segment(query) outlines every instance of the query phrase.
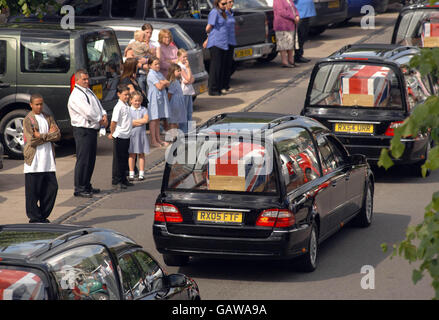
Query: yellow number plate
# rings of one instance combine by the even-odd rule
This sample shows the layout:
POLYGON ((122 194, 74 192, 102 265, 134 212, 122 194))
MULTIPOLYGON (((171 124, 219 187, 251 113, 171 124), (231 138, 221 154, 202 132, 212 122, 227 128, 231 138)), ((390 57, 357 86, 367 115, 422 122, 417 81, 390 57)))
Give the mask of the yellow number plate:
POLYGON ((244 57, 251 56, 253 55, 253 51, 252 48, 246 48, 248 49, 235 50, 234 55, 235 53, 235 58, 240 58, 244 57))
POLYGON ((201 84, 199 87, 199 92, 202 93, 207 91, 207 86, 205 84, 201 84))
POLYGON ((100 84, 96 85, 94 85, 92 86, 92 90, 96 96, 100 99, 104 98, 103 97, 103 94, 102 85, 100 84))
POLYGON ((329 8, 338 8, 340 7, 340 3, 339 0, 335 0, 337 1, 333 1, 329 2, 328 7, 329 8))
POLYGON ((367 124, 347 123, 336 123, 335 126, 335 132, 357 133, 367 133, 372 134, 374 131, 374 125, 372 124, 367 124))
POLYGON ((237 212, 203 211, 198 211, 197 214, 197 221, 200 222, 223 223, 235 223, 239 224, 243 222, 243 215, 241 212, 237 212))

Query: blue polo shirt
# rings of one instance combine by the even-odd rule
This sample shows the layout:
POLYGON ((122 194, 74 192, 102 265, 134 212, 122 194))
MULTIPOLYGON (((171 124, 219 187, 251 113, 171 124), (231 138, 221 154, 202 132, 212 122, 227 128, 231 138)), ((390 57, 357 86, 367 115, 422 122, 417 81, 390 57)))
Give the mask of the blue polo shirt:
POLYGON ((208 18, 208 24, 213 26, 213 28, 209 34, 207 48, 211 48, 211 47, 215 46, 223 50, 228 50, 228 43, 229 39, 226 19, 224 19, 218 9, 215 8, 210 11, 208 18))
POLYGON ((299 15, 301 19, 316 16, 316 12, 313 0, 294 0, 294 3, 299 12, 299 15))
POLYGON ((235 19, 233 13, 233 11, 226 11, 227 17, 226 23, 227 27, 228 37, 228 44, 234 46, 236 46, 237 45, 235 32, 235 19))

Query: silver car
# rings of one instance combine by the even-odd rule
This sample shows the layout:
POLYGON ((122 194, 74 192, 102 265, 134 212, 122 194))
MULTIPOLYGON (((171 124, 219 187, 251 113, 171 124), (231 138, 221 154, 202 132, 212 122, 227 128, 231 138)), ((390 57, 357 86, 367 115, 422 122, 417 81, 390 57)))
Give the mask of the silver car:
POLYGON ((118 40, 121 51, 123 52, 130 41, 134 36, 134 31, 141 29, 141 26, 146 23, 150 23, 154 28, 151 39, 153 43, 158 44, 158 35, 161 29, 168 29, 172 33, 173 41, 177 47, 185 49, 188 53, 188 58, 193 75, 195 80, 193 86, 195 90, 195 96, 207 91, 208 74, 205 69, 202 47, 201 49, 178 24, 158 22, 153 22, 145 20, 105 20, 101 21, 93 22, 94 25, 105 26, 112 28, 115 32, 118 40))

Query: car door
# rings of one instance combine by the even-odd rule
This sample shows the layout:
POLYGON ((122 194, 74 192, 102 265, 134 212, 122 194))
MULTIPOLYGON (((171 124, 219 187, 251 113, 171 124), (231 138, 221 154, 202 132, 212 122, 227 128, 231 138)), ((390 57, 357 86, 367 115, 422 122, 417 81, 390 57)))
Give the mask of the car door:
POLYGON ((325 190, 327 198, 329 196, 330 208, 330 213, 327 218, 328 233, 331 233, 338 228, 343 218, 346 202, 345 203, 346 195, 346 173, 343 167, 338 164, 329 142, 325 135, 320 135, 317 139, 317 141, 322 167, 323 174, 328 177, 328 186, 325 190))
POLYGON ((348 220, 353 215, 357 213, 360 209, 363 196, 366 173, 366 164, 350 164, 348 158, 348 153, 339 141, 328 134, 327 138, 338 166, 345 175, 346 190, 344 202, 344 208, 342 216, 342 220, 348 220))
POLYGON ((0 38, 0 109, 6 104, 15 100, 16 89, 17 61, 17 43, 16 39, 2 36, 0 38))

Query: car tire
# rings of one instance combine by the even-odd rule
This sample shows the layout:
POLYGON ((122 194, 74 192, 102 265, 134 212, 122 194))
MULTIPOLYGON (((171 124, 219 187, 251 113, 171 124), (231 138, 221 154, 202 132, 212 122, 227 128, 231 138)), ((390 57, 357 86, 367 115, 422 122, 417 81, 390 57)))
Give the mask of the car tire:
POLYGON ((370 226, 372 222, 373 218, 373 189, 372 185, 370 181, 369 180, 366 184, 366 186, 365 193, 362 206, 360 211, 356 217, 354 219, 354 225, 358 227, 365 228, 370 226))
POLYGON ((163 259, 166 265, 169 266, 183 266, 188 264, 189 260, 189 256, 183 255, 179 255, 163 254, 163 259))
POLYGON ((308 241, 308 245, 307 252, 301 256, 298 260, 298 269, 303 272, 311 272, 315 271, 317 267, 318 249, 318 229, 316 223, 313 223, 308 241))
POLYGON ((266 56, 261 58, 258 58, 257 61, 261 63, 268 63, 270 62, 277 57, 278 53, 276 50, 272 52, 266 56))
POLYGON ((3 144, 5 153, 12 159, 23 159, 24 142, 23 125, 23 121, 29 111, 25 109, 18 109, 10 112, 5 115, 0 122, 0 142, 3 144))
POLYGON ((388 8, 389 0, 380 0, 378 5, 376 6, 375 10, 379 13, 384 13, 386 12, 388 8))

